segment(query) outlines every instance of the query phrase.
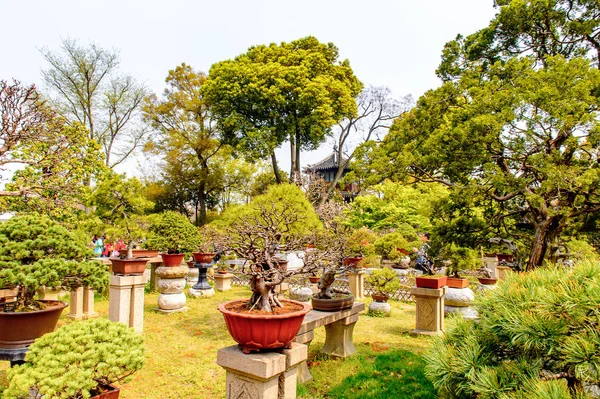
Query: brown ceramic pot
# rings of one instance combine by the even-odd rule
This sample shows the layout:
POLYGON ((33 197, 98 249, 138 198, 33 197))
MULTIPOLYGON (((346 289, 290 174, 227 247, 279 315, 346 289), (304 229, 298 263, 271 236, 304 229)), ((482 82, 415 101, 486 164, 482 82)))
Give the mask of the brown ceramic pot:
POLYGON ((185 254, 171 254, 164 253, 160 254, 162 258, 164 266, 171 267, 179 266, 182 262, 184 258, 185 254))
POLYGON ((458 278, 448 277, 447 282, 447 286, 451 288, 460 288, 458 289, 466 288, 469 284, 469 280, 464 278, 458 278))
POLYGON ((195 262, 200 263, 207 264, 211 263, 216 254, 214 253, 193 252, 193 255, 195 262))
POLYGON ((148 260, 144 258, 121 259, 119 258, 109 258, 112 264, 112 272, 115 274, 125 275, 138 274, 143 274, 146 268, 148 260))
POLYGON ((325 311, 330 312, 342 310, 351 308, 354 302, 354 298, 352 294, 336 299, 320 299, 313 296, 311 299, 312 306, 314 310, 325 311))
POLYGON ((416 286, 419 288, 423 288, 438 289, 446 286, 447 282, 447 276, 416 276, 416 286))

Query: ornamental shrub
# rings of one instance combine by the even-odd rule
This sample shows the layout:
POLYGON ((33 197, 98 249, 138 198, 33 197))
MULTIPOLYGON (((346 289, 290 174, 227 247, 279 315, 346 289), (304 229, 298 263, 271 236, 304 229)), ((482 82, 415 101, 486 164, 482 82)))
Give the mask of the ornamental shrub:
POLYGON ((167 211, 155 216, 151 221, 146 247, 153 250, 165 251, 170 254, 191 252, 197 251, 201 243, 201 237, 198 228, 194 226, 186 216, 174 211, 167 211))
POLYGON ((400 287, 401 285, 400 280, 399 280, 395 271, 391 269, 385 268, 382 268, 373 270, 366 280, 374 289, 376 294, 392 296, 400 287))
POLYGON ((11 368, 8 372, 9 387, 3 392, 3 398, 7 399, 29 397, 33 393, 46 399, 88 398, 99 393, 98 386, 129 381, 133 373, 141 368, 145 362, 143 341, 142 336, 124 324, 100 318, 70 323, 51 333, 45 334, 31 345, 26 355, 25 364, 11 368))
POLYGON ((532 399, 536 398, 565 399, 581 399, 590 397, 586 392, 588 387, 600 384, 600 265, 594 261, 582 261, 572 269, 557 267, 541 268, 527 274, 511 274, 497 289, 477 297, 476 304, 480 316, 477 322, 456 319, 443 338, 436 338, 425 357, 427 363, 426 372, 429 378, 446 398, 510 399, 532 399))
POLYGON ((82 237, 71 232, 59 224, 45 216, 33 215, 22 215, 13 217, 4 223, 0 224, 0 287, 19 286, 17 310, 22 310, 26 308, 35 309, 42 306, 34 301, 34 296, 37 289, 42 286, 57 288, 70 289, 81 286, 88 286, 96 291, 102 291, 107 287, 109 276, 107 267, 96 261, 85 261, 94 255, 82 237))

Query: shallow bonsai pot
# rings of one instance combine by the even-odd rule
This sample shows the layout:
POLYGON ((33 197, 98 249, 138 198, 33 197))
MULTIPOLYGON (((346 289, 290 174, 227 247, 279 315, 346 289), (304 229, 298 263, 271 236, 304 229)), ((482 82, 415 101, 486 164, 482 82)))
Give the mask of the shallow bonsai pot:
POLYGON ((421 288, 438 289, 446 286, 447 282, 447 276, 416 276, 416 287, 421 288))
POLYGON ((182 254, 171 254, 163 253, 159 255, 161 255, 164 265, 164 266, 171 267, 179 266, 182 262, 184 258, 185 254, 181 253, 182 254))
POLYGON ((217 273, 220 274, 228 274, 229 272, 229 270, 217 270, 217 273))
POLYGON ((90 397, 90 399, 118 399, 119 397, 120 389, 111 385, 99 385, 99 386, 103 391, 101 394, 90 397))
POLYGON ((513 255, 509 254, 496 254, 497 259, 498 263, 503 262, 503 261, 509 263, 513 261, 513 255))
POLYGON ((287 347, 293 340, 301 327, 304 317, 310 310, 310 304, 284 299, 280 301, 291 303, 297 305, 300 310, 285 314, 271 314, 263 312, 256 312, 238 313, 229 309, 235 304, 247 303, 249 300, 236 300, 222 303, 218 305, 218 310, 223 314, 229 332, 232 337, 246 353, 268 349, 274 349, 287 347))
POLYGON ((364 257, 349 257, 343 259, 343 264, 349 266, 357 266, 363 258, 364 257))
POLYGON ((207 264, 211 263, 216 254, 214 253, 193 252, 192 254, 195 262, 200 263, 207 264))
POLYGON ((309 276, 308 278, 310 282, 314 284, 319 282, 320 278, 321 277, 315 276, 309 276))
POLYGON ((148 260, 144 258, 121 259, 119 258, 109 258, 112 264, 112 270, 113 274, 129 275, 132 274, 143 274, 146 268, 146 265, 148 260))
POLYGON ((387 302, 389 298, 389 296, 384 294, 371 294, 372 297, 375 302, 387 302))
POLYGON ((451 288, 460 288, 458 289, 466 288, 469 284, 469 280, 465 278, 458 278, 448 277, 447 280, 447 286, 451 288))
POLYGON ((313 309, 321 311, 332 312, 351 308, 354 302, 354 298, 352 294, 336 299, 323 299, 312 297, 311 301, 313 309))
POLYGON ((408 270, 409 268, 409 266, 402 265, 400 264, 392 263, 391 267, 394 269, 408 270))
POLYGON ((36 302, 41 302, 49 306, 49 308, 41 310, 26 312, 0 312, 0 348, 9 349, 14 349, 23 348, 31 344, 36 339, 47 333, 54 331, 58 320, 64 308, 68 306, 66 302, 58 301, 41 300, 36 302))
MULTIPOLYGON (((159 256, 158 255, 158 251, 154 250, 142 249, 133 249, 132 252, 133 257, 136 258, 150 257, 150 258, 159 256)), ((118 253, 122 256, 127 256, 127 249, 120 249, 118 253)))
POLYGON ((481 284, 484 285, 492 285, 496 284, 497 280, 496 278, 487 278, 479 277, 478 279, 481 284))

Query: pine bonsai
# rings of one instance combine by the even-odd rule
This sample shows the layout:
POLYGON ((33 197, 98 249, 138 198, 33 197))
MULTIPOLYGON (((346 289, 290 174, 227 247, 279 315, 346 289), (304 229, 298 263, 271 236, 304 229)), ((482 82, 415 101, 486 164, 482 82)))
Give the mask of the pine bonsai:
POLYGON ((122 383, 128 381, 133 373, 141 368, 145 362, 143 341, 142 336, 124 324, 111 322, 105 319, 95 319, 68 324, 39 338, 29 347, 25 364, 14 367, 8 371, 9 386, 3 393, 3 397, 7 399, 27 397, 28 398, 86 398, 101 393, 99 387, 115 383, 122 383))
POLYGON ((35 291, 42 286, 70 290, 77 287, 86 286, 98 291, 104 290, 108 284, 109 275, 107 267, 96 261, 85 261, 94 255, 83 239, 47 217, 35 215, 14 216, 5 223, 0 224, 0 287, 18 287, 17 306, 17 311, 43 309, 43 304, 34 300, 35 291))
POLYGON ((198 228, 194 226, 186 216, 174 211, 168 211, 155 216, 150 225, 150 230, 146 244, 150 248, 166 252, 170 254, 184 253, 197 251, 201 243, 201 237, 198 228))
POLYGON ((476 305, 480 316, 477 322, 456 319, 443 338, 437 338, 425 355, 427 376, 446 398, 511 399, 525 399, 542 398, 563 399, 587 398, 586 387, 600 384, 600 268, 598 262, 584 261, 572 269, 561 267, 548 267, 526 274, 512 274, 495 290, 491 290, 485 295, 477 296, 476 305))
POLYGON ((387 268, 382 268, 373 270, 366 280, 373 288, 375 294, 382 295, 388 297, 392 295, 400 288, 401 284, 399 280, 395 271, 387 268))

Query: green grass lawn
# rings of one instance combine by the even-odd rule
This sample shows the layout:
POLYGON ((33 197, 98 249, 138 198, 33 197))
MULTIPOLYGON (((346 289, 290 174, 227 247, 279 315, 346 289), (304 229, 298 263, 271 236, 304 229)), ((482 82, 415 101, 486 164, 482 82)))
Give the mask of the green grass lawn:
MULTIPOLYGON (((153 311, 157 306, 157 294, 145 294, 144 332, 147 362, 143 369, 136 373, 132 381, 121 386, 121 399, 170 399, 225 398, 225 371, 216 364, 216 351, 220 348, 236 344, 228 334, 222 315, 217 311, 217 304, 230 299, 250 297, 248 288, 234 287, 230 292, 217 292, 214 297, 201 299, 188 298, 188 312, 164 314, 153 311)), ((309 364, 314 381, 298 387, 298 397, 303 398, 417 398, 425 399, 437 397, 433 388, 423 375, 423 363, 419 355, 428 345, 428 337, 411 337, 409 332, 414 326, 415 308, 413 304, 391 302, 393 309, 392 318, 371 317, 362 313, 354 331, 354 340, 358 353, 347 359, 331 359, 319 354, 325 340, 325 328, 315 330, 315 338, 309 349, 309 364)), ((108 298, 97 298, 95 304, 99 317, 108 317, 108 298)), ((9 362, 0 362, 0 386, 6 385, 6 371, 9 362)), ((60 318, 59 325, 71 322, 66 316, 68 312, 68 307, 60 318)))

